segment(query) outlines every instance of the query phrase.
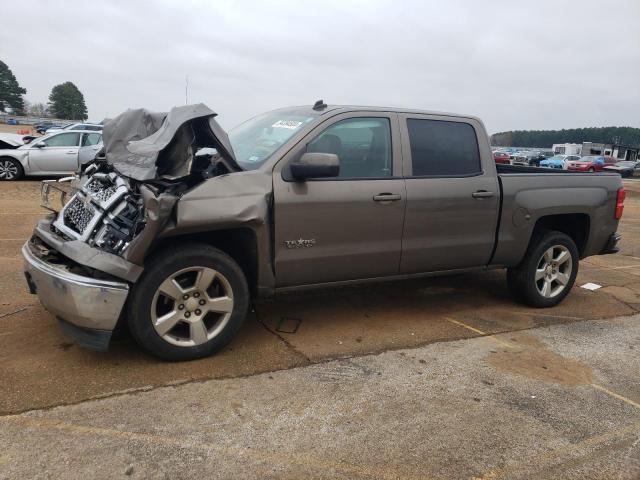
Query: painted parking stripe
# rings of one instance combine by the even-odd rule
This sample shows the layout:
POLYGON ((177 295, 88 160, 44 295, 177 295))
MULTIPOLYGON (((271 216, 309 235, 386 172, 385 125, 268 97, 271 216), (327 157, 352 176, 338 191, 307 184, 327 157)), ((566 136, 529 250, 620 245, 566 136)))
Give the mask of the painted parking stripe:
POLYGON ((444 317, 447 321, 454 324, 466 329, 483 336, 483 338, 486 338, 508 348, 517 348, 512 345, 497 338, 493 335, 478 329, 465 323, 456 320, 448 317, 444 317))

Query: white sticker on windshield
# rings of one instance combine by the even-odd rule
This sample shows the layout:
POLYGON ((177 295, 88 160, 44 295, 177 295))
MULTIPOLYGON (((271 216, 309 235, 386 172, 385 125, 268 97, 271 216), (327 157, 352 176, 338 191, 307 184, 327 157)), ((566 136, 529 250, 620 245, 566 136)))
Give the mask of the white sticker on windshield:
POLYGON ((276 122, 270 127, 275 128, 297 129, 303 122, 299 121, 287 120, 280 120, 276 122))

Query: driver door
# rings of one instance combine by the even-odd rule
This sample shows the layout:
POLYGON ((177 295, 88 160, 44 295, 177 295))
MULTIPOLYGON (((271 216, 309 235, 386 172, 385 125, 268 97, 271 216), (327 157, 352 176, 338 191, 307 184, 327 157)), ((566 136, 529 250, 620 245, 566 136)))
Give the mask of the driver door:
POLYGON ((33 141, 33 145, 29 150, 29 156, 30 170, 32 173, 55 174, 72 173, 78 169, 78 160, 79 148, 81 134, 77 132, 67 132, 55 134, 42 140, 37 139, 33 141), (38 148, 39 143, 44 146, 38 148))
POLYGON ((359 112, 339 115, 323 123, 310 133, 276 165, 273 176, 275 205, 275 273, 277 287, 285 287, 388 276, 399 274, 402 229, 406 199, 405 182, 402 176, 399 131, 396 115, 383 112, 359 112), (340 164, 340 176, 294 181, 288 173, 288 165, 306 152, 331 153, 338 156, 340 164))

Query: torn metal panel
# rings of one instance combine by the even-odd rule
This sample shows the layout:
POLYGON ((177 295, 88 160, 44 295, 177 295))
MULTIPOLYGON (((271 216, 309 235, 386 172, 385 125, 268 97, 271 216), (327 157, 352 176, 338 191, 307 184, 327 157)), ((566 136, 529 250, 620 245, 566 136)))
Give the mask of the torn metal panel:
POLYGON ((151 112, 145 109, 130 109, 108 122, 103 129, 104 150, 105 160, 122 175, 139 181, 147 181, 159 178, 176 179, 189 175, 196 147, 215 147, 224 159, 229 171, 241 171, 235 160, 227 135, 214 119, 217 114, 202 103, 177 107, 166 113, 151 112))
POLYGON ((24 141, 25 136, 11 133, 6 133, 0 132, 0 149, 13 149, 21 146, 28 142, 24 141))
POLYGON ((147 251, 151 245, 156 239, 169 220, 174 207, 179 198, 175 195, 165 193, 161 193, 157 196, 148 186, 144 185, 140 187, 140 192, 143 198, 145 207, 145 226, 141 233, 130 242, 128 249, 124 252, 123 257, 129 261, 142 265, 147 251))
POLYGON ((64 256, 81 265, 89 266, 93 269, 98 270, 122 279, 132 282, 136 281, 143 271, 142 267, 134 264, 116 255, 102 251, 97 248, 92 247, 80 240, 66 240, 52 232, 51 224, 53 220, 52 216, 48 216, 38 221, 33 233, 52 248, 64 256))
POLYGON ((200 184, 184 194, 177 206, 177 216, 176 230, 190 231, 197 229, 202 231, 203 227, 218 225, 230 222, 234 225, 250 224, 256 226, 265 224, 268 213, 269 200, 272 193, 272 182, 270 174, 260 171, 250 171, 241 173, 233 173, 212 178, 200 184))

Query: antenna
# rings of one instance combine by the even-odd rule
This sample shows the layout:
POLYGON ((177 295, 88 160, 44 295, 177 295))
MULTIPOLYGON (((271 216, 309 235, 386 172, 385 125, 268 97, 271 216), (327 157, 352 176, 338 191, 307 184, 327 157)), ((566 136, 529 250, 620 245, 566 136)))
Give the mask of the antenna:
POLYGON ((185 105, 188 104, 188 75, 186 75, 185 78, 185 105))

